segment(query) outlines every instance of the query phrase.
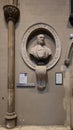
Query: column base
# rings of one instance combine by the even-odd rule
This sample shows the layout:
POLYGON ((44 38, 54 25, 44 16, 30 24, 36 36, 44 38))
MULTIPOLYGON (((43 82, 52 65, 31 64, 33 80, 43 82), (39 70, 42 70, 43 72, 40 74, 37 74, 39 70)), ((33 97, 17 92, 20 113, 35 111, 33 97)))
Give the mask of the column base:
POLYGON ((7 113, 5 119, 5 124, 6 128, 10 129, 15 127, 17 124, 17 117, 15 113, 15 112, 11 113, 7 113))

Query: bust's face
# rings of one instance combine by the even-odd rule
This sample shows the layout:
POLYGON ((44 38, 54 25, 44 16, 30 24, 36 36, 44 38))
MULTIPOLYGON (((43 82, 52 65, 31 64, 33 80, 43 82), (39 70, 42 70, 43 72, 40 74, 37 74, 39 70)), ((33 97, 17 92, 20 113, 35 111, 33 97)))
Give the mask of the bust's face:
POLYGON ((37 40, 40 45, 44 45, 45 43, 44 39, 45 41, 45 36, 42 34, 40 34, 37 36, 37 40))

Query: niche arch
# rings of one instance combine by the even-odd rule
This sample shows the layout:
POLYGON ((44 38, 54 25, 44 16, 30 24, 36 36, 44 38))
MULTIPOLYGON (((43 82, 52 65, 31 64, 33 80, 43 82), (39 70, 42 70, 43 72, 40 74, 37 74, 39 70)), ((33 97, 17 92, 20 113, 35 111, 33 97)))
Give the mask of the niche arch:
POLYGON ((53 57, 47 65, 46 63, 46 69, 48 70, 52 68, 53 66, 54 68, 54 66, 58 61, 60 57, 61 53, 61 44, 57 33, 53 27, 47 24, 43 23, 37 23, 35 24, 34 24, 28 28, 25 32, 23 36, 21 48, 21 55, 23 60, 31 69, 35 70, 36 66, 36 64, 31 61, 29 56, 27 47, 29 43, 30 40, 34 38, 37 34, 43 33, 44 35, 48 36, 52 39, 54 43, 53 43, 55 46, 55 52, 53 56, 53 57))

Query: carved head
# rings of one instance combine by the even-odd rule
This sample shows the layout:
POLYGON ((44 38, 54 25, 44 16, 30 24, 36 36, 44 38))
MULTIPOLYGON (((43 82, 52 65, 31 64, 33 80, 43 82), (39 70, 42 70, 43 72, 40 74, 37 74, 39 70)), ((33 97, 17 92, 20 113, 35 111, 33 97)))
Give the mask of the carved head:
POLYGON ((45 36, 43 34, 39 34, 37 37, 37 43, 43 46, 44 44, 45 46, 45 36))

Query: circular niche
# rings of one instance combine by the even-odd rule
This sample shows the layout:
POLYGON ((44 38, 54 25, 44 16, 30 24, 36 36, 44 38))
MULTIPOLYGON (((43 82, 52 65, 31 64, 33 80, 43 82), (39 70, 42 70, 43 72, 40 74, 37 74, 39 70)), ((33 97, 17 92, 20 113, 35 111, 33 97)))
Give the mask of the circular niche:
POLYGON ((47 70, 51 69, 58 61, 60 57, 61 51, 61 46, 60 41, 58 37, 58 35, 54 29, 50 26, 48 24, 42 23, 39 23, 35 24, 29 27, 26 31, 23 36, 21 50, 21 54, 24 61, 31 69, 35 70, 36 64, 35 60, 31 59, 30 55, 29 52, 30 54, 30 49, 36 45, 37 43, 37 35, 42 34, 44 34, 45 38, 45 42, 47 47, 51 49, 52 53, 52 56, 51 57, 46 64, 46 66, 47 70))

